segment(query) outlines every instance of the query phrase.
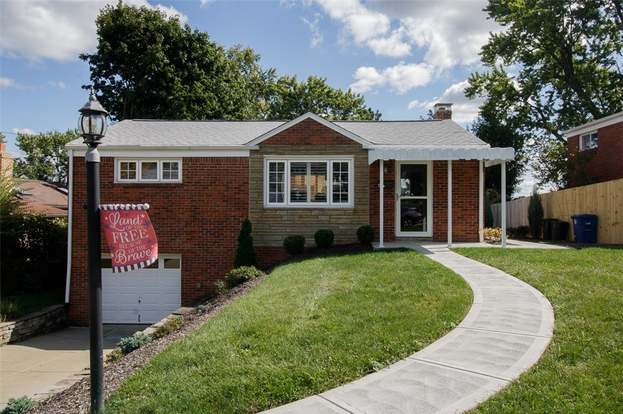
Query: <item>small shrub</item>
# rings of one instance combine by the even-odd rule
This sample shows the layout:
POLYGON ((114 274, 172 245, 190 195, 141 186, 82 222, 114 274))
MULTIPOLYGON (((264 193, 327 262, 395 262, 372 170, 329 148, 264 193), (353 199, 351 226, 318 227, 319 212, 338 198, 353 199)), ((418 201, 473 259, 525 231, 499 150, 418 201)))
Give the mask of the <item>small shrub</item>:
POLYGON ((502 232, 501 228, 484 228, 483 233, 484 239, 487 241, 494 242, 498 242, 501 240, 502 232))
POLYGON ((530 232, 533 238, 537 239, 541 237, 542 221, 543 221, 544 213, 540 197, 537 192, 536 187, 533 192, 529 202, 528 213, 528 217, 530 232))
POLYGON ((305 237, 301 235, 292 235, 285 237, 283 245, 287 252, 291 255, 297 255, 303 253, 305 244, 305 237))
POLYGON ((321 229, 316 231, 314 235, 314 239, 317 247, 325 249, 331 247, 334 242, 334 234, 332 230, 326 229, 321 229))
POLYGON ((2 411, 2 414, 24 414, 30 411, 35 405, 35 401, 31 398, 27 396, 21 396, 23 397, 9 399, 9 400, 6 406, 2 411))
POLYGON ((232 270, 227 274, 226 278, 227 282, 227 286, 231 288, 243 283, 249 280, 262 276, 263 274, 262 272, 253 266, 243 266, 232 270))
POLYGON ((247 218, 243 223, 238 238, 238 245, 236 253, 234 265, 235 267, 248 266, 256 266, 256 255, 253 244, 252 229, 251 221, 247 218))
POLYGON ((132 335, 133 336, 122 338, 118 344, 119 347, 124 355, 126 355, 135 350, 151 342, 152 338, 148 335, 143 332, 137 332, 132 335))
POLYGON ((116 348, 106 355, 105 362, 106 364, 110 364, 120 360, 124 355, 120 348, 116 348))
POLYGON ((360 227, 359 227, 357 231, 357 238, 359 242, 363 245, 368 246, 373 242, 374 238, 374 232, 372 226, 368 225, 364 225, 360 227))
POLYGON ((152 335, 152 339, 158 339, 167 336, 172 333, 178 330, 183 324, 183 316, 175 315, 165 321, 162 325, 158 326, 152 335))
POLYGON ((227 287, 224 281, 222 280, 217 280, 214 284, 217 295, 221 295, 225 293, 227 291, 227 287))

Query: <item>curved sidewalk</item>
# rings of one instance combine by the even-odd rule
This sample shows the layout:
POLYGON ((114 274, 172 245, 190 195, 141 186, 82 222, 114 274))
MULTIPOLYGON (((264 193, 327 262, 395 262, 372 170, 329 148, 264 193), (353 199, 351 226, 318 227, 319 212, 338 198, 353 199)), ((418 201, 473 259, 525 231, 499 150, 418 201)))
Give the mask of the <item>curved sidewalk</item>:
POLYGON ((350 383, 317 395, 266 411, 272 414, 350 414, 447 413, 462 412, 474 407, 497 392, 538 361, 551 339, 553 331, 554 316, 551 304, 540 292, 526 283, 504 272, 450 251, 444 247, 424 248, 420 246, 415 248, 462 276, 472 288, 474 297, 471 309, 457 328, 424 349, 382 370, 350 383))

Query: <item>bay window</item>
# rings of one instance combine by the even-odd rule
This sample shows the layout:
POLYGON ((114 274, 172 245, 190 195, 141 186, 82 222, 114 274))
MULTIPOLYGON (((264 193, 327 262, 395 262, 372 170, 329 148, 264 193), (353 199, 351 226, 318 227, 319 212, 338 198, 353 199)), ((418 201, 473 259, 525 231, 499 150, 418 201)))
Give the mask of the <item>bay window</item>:
POLYGON ((294 159, 267 159, 265 163, 265 175, 264 179, 265 187, 264 204, 268 207, 322 207, 326 208, 343 207, 353 207, 353 184, 354 180, 352 168, 352 159, 294 159))

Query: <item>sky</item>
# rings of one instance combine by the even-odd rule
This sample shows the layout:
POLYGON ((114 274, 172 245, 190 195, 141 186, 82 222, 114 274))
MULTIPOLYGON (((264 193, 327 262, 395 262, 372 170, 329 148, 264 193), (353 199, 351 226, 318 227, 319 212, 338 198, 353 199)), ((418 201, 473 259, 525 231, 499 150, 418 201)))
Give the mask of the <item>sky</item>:
MULTIPOLYGON (((369 106, 381 112, 384 120, 419 119, 438 101, 454 103, 453 119, 467 127, 476 117, 480 101, 469 101, 463 94, 469 74, 483 69, 478 53, 490 34, 501 29, 483 11, 486 0, 421 0, 409 1, 314 0, 248 1, 192 0, 175 1, 161 0, 124 0, 129 4, 158 8, 169 15, 177 15, 182 22, 209 34, 212 40, 228 47, 239 44, 253 49, 260 54, 263 67, 275 67, 280 74, 291 74, 303 79, 311 75, 326 77, 332 87, 351 89, 364 95, 369 106)), ((77 57, 80 53, 93 51, 97 44, 95 18, 102 7, 118 0, 1 0, 0 5, 0 129, 7 137, 9 151, 19 155, 14 142, 16 132, 34 133, 75 128, 78 108, 87 100, 87 92, 80 88, 89 82, 88 66, 77 57)), ((521 194, 529 191, 533 182, 529 177, 522 183, 521 194)))

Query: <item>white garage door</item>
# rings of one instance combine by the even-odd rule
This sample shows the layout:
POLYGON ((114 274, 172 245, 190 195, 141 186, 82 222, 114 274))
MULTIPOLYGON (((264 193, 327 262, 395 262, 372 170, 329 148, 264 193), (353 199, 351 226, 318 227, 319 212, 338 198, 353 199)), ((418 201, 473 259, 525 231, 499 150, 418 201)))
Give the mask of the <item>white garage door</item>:
POLYGON ((181 306, 181 260, 179 256, 161 255, 157 261, 148 268, 124 273, 113 273, 110 264, 110 259, 102 258, 102 264, 103 323, 151 324, 157 322, 177 309, 181 306))

